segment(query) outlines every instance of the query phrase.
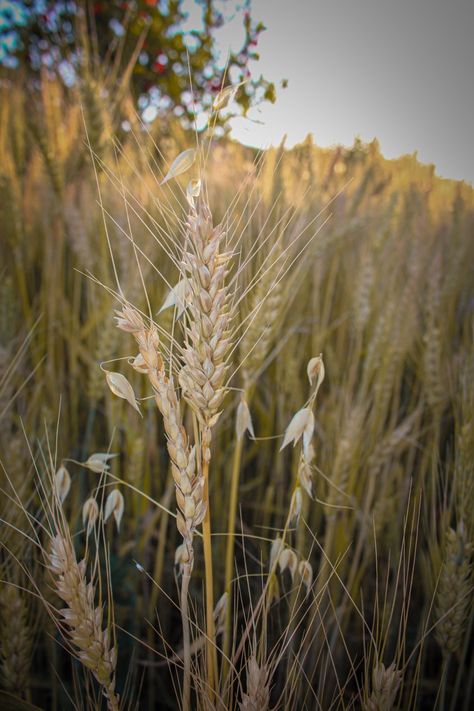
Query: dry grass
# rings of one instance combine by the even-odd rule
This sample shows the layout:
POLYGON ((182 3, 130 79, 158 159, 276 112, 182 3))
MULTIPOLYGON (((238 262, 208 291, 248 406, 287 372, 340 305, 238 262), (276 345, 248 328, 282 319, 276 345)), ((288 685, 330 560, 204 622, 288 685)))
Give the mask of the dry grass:
POLYGON ((261 154, 203 133, 198 144, 172 121, 143 129, 124 89, 108 108, 99 75, 68 91, 45 78, 34 103, 19 88, 2 88, 0 133, 1 249, 5 257, 0 288, 0 450, 2 487, 0 585, 2 686, 43 708, 286 709, 470 709, 474 700, 472 673, 474 492, 473 307, 474 199, 471 187, 440 179, 410 156, 386 162, 375 143, 325 151, 308 141, 292 150, 273 149, 261 154), (183 174, 159 185, 176 156, 191 147, 197 149, 195 164, 183 174), (126 133, 117 122, 121 110, 133 127, 126 133), (163 307, 176 284, 175 306, 163 307), (119 456, 87 459, 96 452, 119 456))

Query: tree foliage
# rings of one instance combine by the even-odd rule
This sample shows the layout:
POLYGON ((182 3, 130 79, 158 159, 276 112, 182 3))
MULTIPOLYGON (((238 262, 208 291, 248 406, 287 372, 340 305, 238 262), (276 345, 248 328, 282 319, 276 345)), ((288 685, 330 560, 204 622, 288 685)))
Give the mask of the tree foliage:
POLYGON ((236 99, 244 112, 256 101, 264 99, 274 101, 276 88, 262 77, 250 77, 248 61, 258 59, 257 48, 260 33, 265 29, 262 23, 255 22, 251 14, 250 1, 222 0, 122 0, 70 2, 27 0, 13 3, 6 2, 1 10, 0 34, 3 51, 3 64, 11 68, 22 66, 33 79, 42 71, 60 75, 65 83, 74 83, 81 74, 88 72, 93 76, 106 74, 109 85, 129 77, 132 91, 142 110, 149 106, 153 112, 174 110, 176 115, 189 119, 196 113, 209 107, 222 86, 231 83, 245 82, 236 99), (225 57, 219 42, 219 33, 230 21, 235 25, 237 43, 225 57), (194 79, 191 89, 189 75, 194 79))

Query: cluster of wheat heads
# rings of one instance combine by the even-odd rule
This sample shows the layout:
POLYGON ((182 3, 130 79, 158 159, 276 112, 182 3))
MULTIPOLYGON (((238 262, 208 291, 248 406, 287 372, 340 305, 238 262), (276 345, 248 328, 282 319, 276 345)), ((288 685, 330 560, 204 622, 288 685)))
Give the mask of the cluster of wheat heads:
MULTIPOLYGON (((189 181, 186 192, 189 214, 168 256, 178 266, 178 280, 165 301, 164 307, 175 306, 178 322, 170 333, 154 321, 148 296, 149 315, 144 315, 122 297, 123 306, 117 313, 117 326, 133 335, 139 351, 131 362, 135 370, 148 376, 158 409, 162 415, 177 503, 176 525, 184 541, 177 548, 175 559, 182 579, 180 601, 183 630, 183 678, 182 707, 190 709, 192 665, 188 598, 190 579, 194 565, 194 540, 196 532, 201 523, 205 569, 205 630, 201 634, 205 650, 205 674, 198 659, 194 663, 195 693, 200 704, 226 708, 232 703, 235 682, 235 664, 242 652, 242 646, 230 639, 230 615, 232 595, 232 570, 227 566, 225 588, 218 604, 214 605, 214 569, 211 525, 210 474, 212 459, 212 433, 224 413, 224 399, 229 390, 232 374, 231 358, 239 344, 248 342, 248 333, 262 332, 248 350, 248 357, 256 347, 261 361, 268 350, 268 326, 259 314, 266 309, 267 301, 302 252, 309 248, 317 230, 297 252, 304 229, 290 232, 288 244, 283 248, 280 243, 294 216, 279 219, 269 235, 277 229, 282 231, 277 240, 280 249, 268 249, 266 257, 243 288, 242 281, 261 246, 246 254, 239 245, 242 235, 227 214, 220 225, 214 226, 203 177, 189 181), (267 289, 245 319, 238 320, 240 302, 265 278, 267 289), (216 641, 220 618, 225 619, 225 641, 223 654, 216 641), (189 409, 187 427, 183 420, 184 405, 189 409)), ((308 421, 284 442, 297 441, 305 430, 304 465, 309 471, 313 455, 310 442, 314 429, 313 403, 324 373, 321 357, 310 361, 310 379, 318 381, 308 404, 300 413, 308 413, 308 421)), ((138 408, 132 386, 122 374, 108 372, 107 378, 112 391, 138 408)), ((227 560, 232 557, 237 501, 234 493, 238 485, 238 467, 234 466, 230 502, 227 560)), ((186 171, 195 162, 194 150, 188 149, 175 159, 162 184, 186 171)), ((244 388, 238 410, 238 436, 239 442, 247 430, 253 435, 250 412, 246 401, 244 388)), ((301 491, 298 484, 292 498, 288 523, 294 519, 301 491)), ((305 560, 299 568, 306 585, 311 565, 305 560)), ((278 300, 272 298, 274 317, 278 316, 278 300)), ((245 365, 246 383, 249 379, 249 368, 245 365)), ((260 605, 266 597, 262 592, 260 605)))
POLYGON ((25 98, 19 90, 2 107, 2 244, 8 265, 0 286, 0 435, 2 468, 1 643, 2 687, 17 698, 26 696, 43 708, 95 707, 176 708, 470 708, 473 694, 469 672, 472 659, 473 427, 473 199, 470 187, 443 181, 411 158, 385 162, 375 144, 325 152, 308 141, 291 151, 280 147, 261 156, 222 139, 193 153, 191 138, 175 127, 165 136, 145 132, 136 116, 127 135, 114 129, 105 105, 94 103, 96 84, 80 90, 90 106, 83 116, 77 96, 45 82, 38 106, 25 117, 25 98), (44 456, 62 396, 56 455, 44 456), (85 120, 89 139, 77 151, 85 120))

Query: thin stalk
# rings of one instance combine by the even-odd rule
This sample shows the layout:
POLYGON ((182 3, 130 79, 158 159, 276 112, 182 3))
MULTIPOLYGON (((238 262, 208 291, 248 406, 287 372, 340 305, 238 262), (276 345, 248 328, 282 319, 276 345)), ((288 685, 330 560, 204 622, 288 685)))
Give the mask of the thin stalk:
MULTIPOLYGON (((153 615, 156 608, 158 597, 161 590, 165 557, 165 553, 167 538, 166 533, 169 520, 169 513, 161 508, 160 513, 160 523, 157 549, 153 577, 155 584, 152 589, 150 603, 150 614, 153 615)), ((167 487, 162 500, 163 505, 167 508, 170 506, 174 490, 174 482, 170 471, 168 477, 167 487)))
POLYGON ((184 567, 181 588, 180 604, 183 633, 183 686, 182 711, 190 711, 191 674, 191 649, 188 604, 189 583, 191 576, 191 567, 187 563, 184 567))
MULTIPOLYGON (((459 707, 457 704, 461 686, 463 682, 464 676, 463 672, 465 665, 466 656, 468 653, 469 644, 473 637, 472 636, 474 621, 474 609, 470 615, 469 621, 466 630, 465 639, 459 662, 454 689, 451 695, 451 700, 450 711, 455 711, 455 709, 460 707, 461 699, 459 699, 459 707)), ((472 684, 473 684, 472 673, 468 680, 467 686, 463 686, 462 694, 464 697, 464 708, 467 709, 470 703, 472 684)))
POLYGON ((239 436, 237 440, 234 450, 231 479, 231 489, 229 509, 228 528, 228 534, 226 544, 225 571, 225 590, 228 594, 225 615, 225 619, 223 643, 223 680, 227 677, 228 664, 227 660, 230 654, 232 617, 232 584, 234 565, 235 535, 235 527, 238 499, 238 491, 240 475, 241 458, 243 446, 243 436, 239 436))
POLYGON ((209 461, 203 461, 202 468, 204 483, 203 495, 206 508, 206 513, 203 522, 203 537, 205 572, 206 621, 206 632, 207 662, 208 682, 211 695, 213 696, 216 689, 216 683, 217 657, 215 643, 215 629, 213 613, 214 609, 213 574, 211 530, 208 479, 209 479, 209 461))
POLYGON ((328 522, 325 536, 320 568, 317 579, 315 591, 315 597, 318 597, 326 586, 331 575, 331 562, 336 520, 335 516, 331 516, 328 522))
MULTIPOLYGON (((276 575, 278 564, 278 557, 276 557, 271 568, 270 569, 263 589, 258 601, 252 609, 252 613, 242 634, 233 658, 233 663, 236 665, 244 649, 246 641, 255 625, 257 619, 261 609, 265 607, 272 578, 276 575)), ((281 536, 281 544, 283 549, 286 539, 290 522, 290 516, 291 512, 289 512, 287 516, 281 536)))
MULTIPOLYGON (((297 637, 299 633, 300 623, 298 623, 296 615, 294 613, 297 609, 297 602, 301 587, 293 585, 290 597, 289 607, 290 613, 290 617, 287 630, 288 640, 288 653, 287 670, 288 678, 290 678, 292 660, 297 656, 293 651, 298 644, 297 637)), ((300 552, 304 550, 305 542, 305 528, 299 525, 296 532, 296 542, 295 549, 300 552)), ((302 520, 308 520, 308 516, 309 500, 304 496, 301 514, 302 520)), ((298 484, 298 473, 293 484, 293 491, 298 484)))
POLYGON ((450 654, 449 654, 443 658, 443 662, 441 675, 441 679, 439 693, 439 707, 440 711, 445 711, 446 697, 447 681, 449 668, 450 658, 450 654))

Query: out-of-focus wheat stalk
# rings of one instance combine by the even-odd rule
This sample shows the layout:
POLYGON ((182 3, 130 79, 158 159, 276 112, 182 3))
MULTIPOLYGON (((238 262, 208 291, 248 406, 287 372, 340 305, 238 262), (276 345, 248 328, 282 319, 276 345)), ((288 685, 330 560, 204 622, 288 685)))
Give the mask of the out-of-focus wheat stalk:
POLYGON ((1 638, 0 647, 2 676, 5 688, 19 696, 23 696, 29 687, 29 677, 32 653, 32 626, 29 618, 27 602, 25 595, 17 585, 4 581, 0 588, 0 622, 1 638))
POLYGON ((473 591, 472 567, 471 558, 474 549, 472 543, 466 540, 464 525, 460 525, 457 530, 449 528, 446 534, 443 559, 437 591, 435 611, 438 618, 435 631, 436 638, 445 656, 458 651, 462 643, 470 608, 473 591))

